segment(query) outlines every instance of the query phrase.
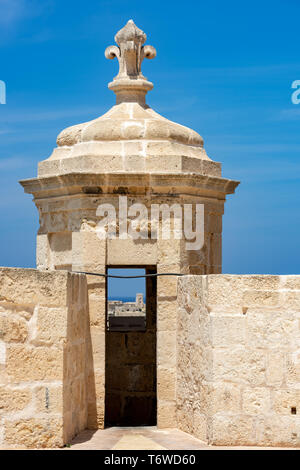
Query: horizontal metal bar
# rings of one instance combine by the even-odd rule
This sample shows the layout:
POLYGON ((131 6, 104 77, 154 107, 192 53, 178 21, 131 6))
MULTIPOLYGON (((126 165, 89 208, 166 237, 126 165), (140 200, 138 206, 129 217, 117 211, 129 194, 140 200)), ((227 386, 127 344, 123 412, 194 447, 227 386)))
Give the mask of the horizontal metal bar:
POLYGON ((107 274, 97 273, 88 272, 76 271, 71 271, 72 273, 90 275, 103 277, 108 278, 127 279, 145 278, 149 277, 168 276, 184 276, 184 274, 180 273, 154 273, 142 275, 134 276, 120 276, 107 274))

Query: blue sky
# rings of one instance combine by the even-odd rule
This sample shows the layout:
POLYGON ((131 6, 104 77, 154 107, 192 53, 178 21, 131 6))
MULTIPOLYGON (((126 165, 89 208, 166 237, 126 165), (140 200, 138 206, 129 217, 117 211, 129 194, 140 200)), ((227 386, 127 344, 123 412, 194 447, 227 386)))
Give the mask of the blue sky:
MULTIPOLYGON (((113 300, 117 300, 123 297, 125 302, 127 298, 135 299, 136 293, 140 293, 144 294, 144 300, 146 300, 146 283, 145 278, 117 279, 119 278, 108 278, 108 288, 107 290, 108 298, 113 300)), ((142 276, 146 273, 144 269, 109 269, 108 272, 109 275, 118 276, 142 276)))
POLYGON ((38 215, 30 196, 24 194, 17 180, 35 176, 38 161, 48 158, 55 144, 56 137, 63 128, 101 115, 114 104, 114 94, 107 89, 107 84, 117 72, 117 63, 105 60, 104 49, 113 43, 114 34, 131 18, 148 34, 148 43, 157 48, 157 59, 143 63, 143 72, 154 84, 154 90, 148 94, 148 104, 168 118, 195 129, 203 136, 208 156, 223 163, 223 176, 242 181, 236 194, 227 199, 224 218, 223 273, 299 273, 300 255, 299 244, 300 106, 291 103, 292 81, 300 79, 299 34, 300 2, 296 0, 243 2, 231 1, 132 1, 20 0, 0 0, 0 78, 7 84, 7 105, 0 105, 0 215, 1 219, 0 242, 0 266, 35 266, 35 237, 38 226, 38 215))

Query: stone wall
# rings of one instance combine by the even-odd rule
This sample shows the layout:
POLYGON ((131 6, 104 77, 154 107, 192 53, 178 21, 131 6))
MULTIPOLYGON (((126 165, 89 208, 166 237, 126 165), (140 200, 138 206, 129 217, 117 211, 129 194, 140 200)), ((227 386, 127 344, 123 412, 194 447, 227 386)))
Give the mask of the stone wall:
POLYGON ((43 272, 31 269, 0 268, 0 446, 53 447, 62 446, 70 441, 73 436, 86 427, 87 420, 86 397, 86 381, 85 364, 87 359, 85 349, 85 340, 88 315, 86 304, 87 293, 85 276, 72 274, 65 272, 43 272))
POLYGON ((300 446, 300 281, 300 276, 255 276, 210 275, 206 276, 189 276, 179 279, 177 349, 177 422, 179 428, 215 445, 300 446))
MULTIPOLYGON (((195 179, 194 175, 184 177, 173 175, 166 177, 143 175, 94 175, 72 174, 49 180, 49 188, 44 180, 40 183, 35 182, 34 197, 40 216, 40 227, 37 239, 37 269, 66 269, 104 274, 107 267, 156 266, 158 273, 208 274, 221 272, 222 244, 222 220, 225 196, 220 181, 211 183, 205 176, 204 181, 195 179), (97 236, 96 227, 101 218, 97 213, 97 209, 100 204, 112 204, 119 215, 119 196, 125 194, 128 198, 128 207, 135 203, 144 203, 151 215, 151 204, 195 204, 204 204, 205 244, 201 250, 186 250, 186 240, 169 239, 146 239, 114 239, 102 240, 97 236), (70 194, 67 198, 66 191, 70 194)), ((158 277, 157 282, 157 423, 160 428, 176 427, 176 345, 177 277, 158 277)), ((89 369, 88 388, 88 428, 104 428, 105 418, 105 337, 106 279, 101 277, 87 276, 90 323, 90 337, 87 342, 89 356, 93 358, 88 364, 89 369)), ((157 224, 161 232, 162 223, 160 218, 157 224)), ((170 225, 172 233, 174 223, 170 225)))

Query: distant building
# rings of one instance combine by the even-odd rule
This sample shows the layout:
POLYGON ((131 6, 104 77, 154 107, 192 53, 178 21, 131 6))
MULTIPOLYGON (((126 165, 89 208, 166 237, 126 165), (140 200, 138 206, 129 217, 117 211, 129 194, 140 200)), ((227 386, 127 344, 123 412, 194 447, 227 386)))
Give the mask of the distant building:
POLYGON ((142 317, 146 316, 146 306, 144 300, 143 294, 140 293, 136 294, 136 298, 135 302, 124 302, 120 300, 112 300, 108 301, 108 317, 131 317, 133 316, 138 317, 142 317))

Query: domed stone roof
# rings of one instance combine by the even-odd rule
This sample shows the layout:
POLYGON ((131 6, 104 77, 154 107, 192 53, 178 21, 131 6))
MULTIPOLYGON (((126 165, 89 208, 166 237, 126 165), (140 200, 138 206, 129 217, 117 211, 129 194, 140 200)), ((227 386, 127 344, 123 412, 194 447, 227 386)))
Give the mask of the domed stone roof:
POLYGON ((203 139, 198 133, 186 127, 170 121, 160 115, 147 106, 143 106, 138 103, 122 103, 113 107, 104 115, 92 121, 69 127, 61 132, 58 137, 57 142, 58 146, 70 145, 74 145, 80 142, 103 141, 154 140, 161 140, 170 141, 203 148, 203 139))
POLYGON ((89 171, 99 173, 118 171, 147 171, 154 172, 163 170, 169 172, 187 171, 217 176, 221 176, 221 169, 220 164, 212 161, 207 155, 203 147, 203 139, 198 133, 186 127, 171 121, 165 118, 146 105, 145 98, 146 93, 153 88, 153 84, 144 77, 141 71, 141 65, 144 58, 153 59, 156 55, 156 50, 151 46, 144 46, 146 35, 131 20, 115 35, 115 40, 118 46, 111 46, 106 49, 105 56, 109 59, 117 58, 119 62, 119 73, 108 86, 116 95, 116 105, 103 115, 91 121, 69 127, 62 131, 57 137, 57 146, 49 158, 39 164, 39 176, 46 176, 68 172, 89 171))

